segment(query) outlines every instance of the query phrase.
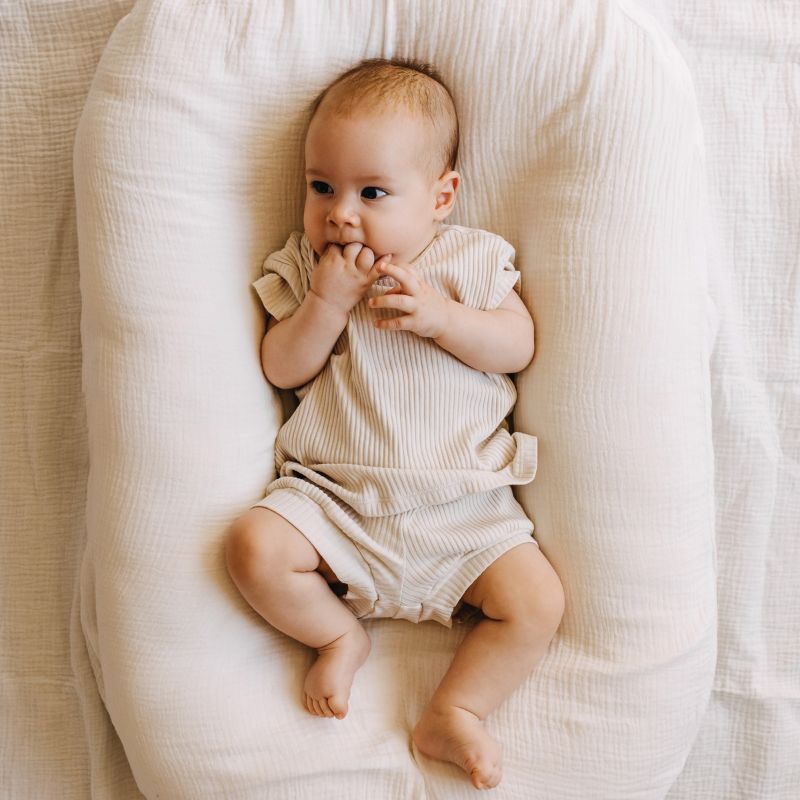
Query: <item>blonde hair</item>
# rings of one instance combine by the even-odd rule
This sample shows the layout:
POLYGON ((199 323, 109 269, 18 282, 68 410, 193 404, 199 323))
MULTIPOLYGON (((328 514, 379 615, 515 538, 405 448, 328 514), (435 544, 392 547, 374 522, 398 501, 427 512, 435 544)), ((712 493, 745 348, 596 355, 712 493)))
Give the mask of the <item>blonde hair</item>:
POLYGON ((330 102, 336 101, 332 109, 336 115, 348 116, 361 108, 376 109, 403 105, 412 113, 428 121, 439 145, 438 152, 427 154, 433 168, 438 170, 437 176, 455 168, 459 144, 459 125, 454 101, 448 88, 437 71, 427 63, 404 59, 389 59, 375 58, 361 61, 332 82, 316 97, 311 106, 311 120, 334 89, 330 102))

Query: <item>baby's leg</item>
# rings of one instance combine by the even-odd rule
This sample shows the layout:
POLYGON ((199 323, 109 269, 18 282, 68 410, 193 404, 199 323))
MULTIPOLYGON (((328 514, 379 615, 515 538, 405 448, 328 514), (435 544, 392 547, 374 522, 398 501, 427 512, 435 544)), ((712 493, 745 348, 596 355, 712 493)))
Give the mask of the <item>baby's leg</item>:
POLYGON ((545 653, 563 615, 563 590, 557 575, 535 544, 531 543, 515 547, 496 560, 472 585, 464 595, 464 601, 481 609, 484 617, 466 637, 456 652, 452 663, 425 710, 413 733, 413 739, 419 750, 430 757, 453 762, 465 770, 476 788, 490 788, 500 783, 502 754, 500 745, 483 729, 483 721, 529 674, 545 653))
POLYGON ((365 661, 370 649, 370 642, 365 630, 343 603, 337 598, 319 571, 322 562, 317 551, 299 530, 278 514, 266 508, 253 508, 237 519, 230 528, 226 541, 226 561, 231 577, 248 603, 273 627, 318 651, 318 657, 304 680, 304 702, 310 712, 319 716, 343 718, 347 714, 350 691, 355 673, 365 661))

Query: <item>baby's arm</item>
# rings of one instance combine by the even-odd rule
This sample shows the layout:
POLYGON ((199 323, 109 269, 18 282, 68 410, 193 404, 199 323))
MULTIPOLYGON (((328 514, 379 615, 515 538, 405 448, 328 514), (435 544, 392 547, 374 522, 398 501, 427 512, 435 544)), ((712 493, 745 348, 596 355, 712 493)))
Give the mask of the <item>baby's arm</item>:
POLYGON ((466 364, 481 371, 497 373, 512 373, 521 371, 531 362, 534 350, 534 334, 532 318, 517 294, 512 289, 495 310, 476 309, 446 298, 427 284, 412 267, 390 264, 385 264, 379 267, 383 274, 389 274, 400 285, 386 294, 371 300, 370 305, 375 308, 391 308, 404 312, 403 316, 375 321, 376 327, 389 330, 408 330, 432 339, 466 364))
POLYGON ((276 387, 289 389, 298 387, 309 381, 321 371, 347 322, 347 313, 329 304, 310 290, 300 306, 292 316, 281 321, 271 318, 261 346, 262 368, 267 379, 276 387))
POLYGON ((448 308, 447 320, 441 335, 434 339, 439 345, 473 368, 490 373, 516 373, 524 369, 532 359, 534 351, 534 331, 532 318, 516 292, 512 290, 496 309, 488 310, 475 309, 452 300, 447 300, 448 308))
POLYGON ((332 244, 325 250, 311 274, 310 289, 295 313, 281 321, 271 319, 261 345, 261 358, 263 371, 270 383, 279 388, 295 388, 304 384, 316 376, 324 367, 339 336, 346 325, 350 309, 356 304, 380 275, 373 253, 357 244, 349 244, 343 248, 332 244))

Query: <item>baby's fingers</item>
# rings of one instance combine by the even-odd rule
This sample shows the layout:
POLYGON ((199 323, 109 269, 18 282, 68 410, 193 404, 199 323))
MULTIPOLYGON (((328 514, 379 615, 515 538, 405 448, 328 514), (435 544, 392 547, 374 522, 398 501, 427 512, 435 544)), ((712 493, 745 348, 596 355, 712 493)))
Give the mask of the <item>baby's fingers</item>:
POLYGON ((375 328, 386 330, 414 330, 414 317, 406 314, 395 317, 375 320, 373 324, 375 328))
POLYGON ((382 275, 387 275, 394 279, 407 293, 413 294, 417 291, 419 283, 417 277, 416 270, 410 265, 403 266, 386 262, 379 265, 379 268, 382 275))
POLYGON ((351 261, 349 262, 354 263, 363 248, 363 245, 357 242, 350 242, 342 247, 341 250, 342 254, 346 261, 351 261))
POLYGON ((372 282, 381 278, 385 274, 383 271, 383 266, 391 261, 392 256, 390 253, 382 256, 376 261, 374 263, 369 271, 369 277, 372 282))
POLYGON ((369 272, 375 263, 375 256, 372 250, 367 247, 363 247, 356 257, 355 262, 358 269, 365 272, 369 272))
POLYGON ((369 300, 369 306, 378 309, 385 309, 398 310, 407 313, 412 313, 415 309, 414 299, 407 295, 392 290, 380 296, 374 297, 369 300))

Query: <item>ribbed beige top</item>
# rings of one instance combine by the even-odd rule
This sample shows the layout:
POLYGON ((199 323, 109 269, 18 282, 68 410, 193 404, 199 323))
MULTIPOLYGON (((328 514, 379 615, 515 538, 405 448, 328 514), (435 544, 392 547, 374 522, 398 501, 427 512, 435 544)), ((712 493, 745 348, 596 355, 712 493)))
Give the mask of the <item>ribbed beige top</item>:
MULTIPOLYGON (((531 482, 536 472, 536 438, 525 433, 509 433, 505 420, 517 398, 514 385, 509 376, 482 372, 471 368, 432 341, 411 332, 379 330, 372 325, 376 315, 393 316, 399 312, 369 308, 367 299, 384 293, 396 284, 388 277, 375 282, 365 297, 354 307, 325 367, 313 380, 296 390, 300 405, 280 430, 276 443, 276 467, 281 477, 294 476, 324 487, 364 516, 394 514, 421 506, 448 502, 462 495, 485 491, 499 486, 531 482)), ((519 284, 520 275, 513 267, 514 248, 499 236, 482 230, 446 225, 413 264, 428 283, 448 297, 474 308, 493 309, 519 284)), ((307 236, 293 232, 283 249, 266 258, 262 277, 253 284, 269 314, 280 320, 292 315, 306 295, 315 261, 307 236)))

